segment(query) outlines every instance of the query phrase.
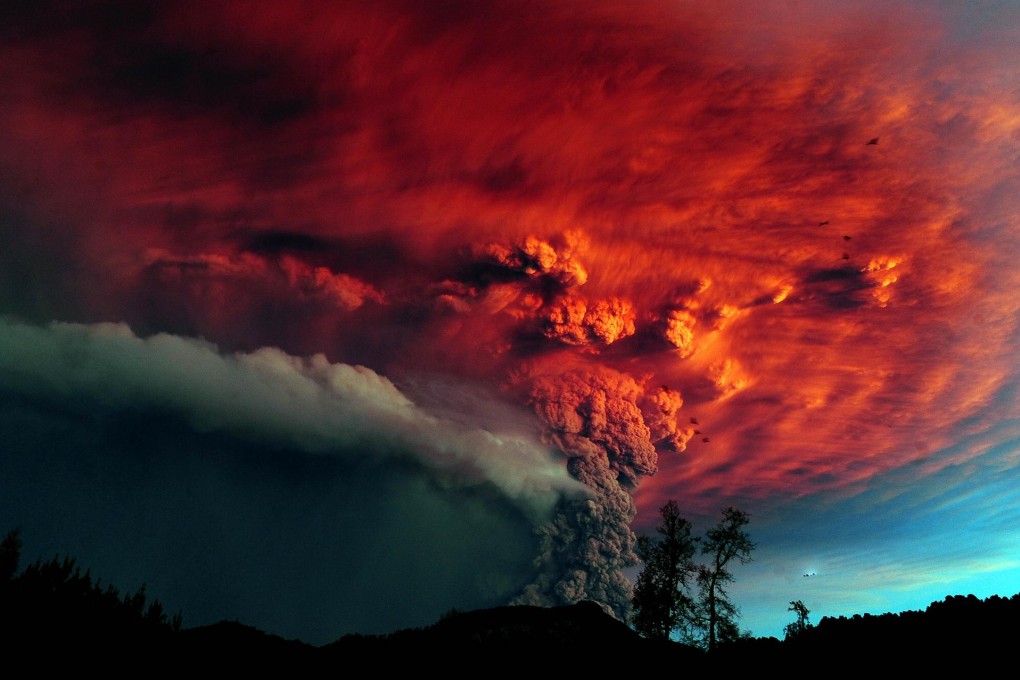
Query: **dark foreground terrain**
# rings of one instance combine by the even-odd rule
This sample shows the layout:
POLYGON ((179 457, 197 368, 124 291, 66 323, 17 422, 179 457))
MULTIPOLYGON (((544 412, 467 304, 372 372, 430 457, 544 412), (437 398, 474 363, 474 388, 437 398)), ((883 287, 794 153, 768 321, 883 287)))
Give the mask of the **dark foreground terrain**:
POLYGON ((173 630, 171 626, 94 624, 79 619, 72 628, 61 622, 44 622, 30 614, 20 623, 9 615, 18 613, 8 607, 4 612, 3 655, 6 660, 32 660, 34 671, 95 668, 119 675, 147 676, 200 671, 285 673, 291 677, 394 671, 436 671, 457 677, 495 672, 652 672, 663 668, 674 672, 745 673, 818 669, 867 674, 891 670, 928 671, 963 665, 974 671, 1012 665, 1012 643, 1020 629, 1020 597, 980 601, 972 597, 957 597, 933 604, 925 611, 824 620, 795 639, 751 638, 724 647, 711 654, 684 644, 646 640, 590 602, 555 608, 516 606, 451 614, 431 626, 378 636, 349 635, 321 647, 284 639, 236 622, 173 630))
POLYGON ((11 533, 0 546, 0 655, 8 671, 18 667, 20 677, 62 671, 99 670, 109 677, 161 677, 197 671, 274 673, 294 677, 374 673, 390 671, 438 672, 457 677, 517 672, 678 673, 705 672, 730 677, 736 674, 821 672, 836 675, 958 670, 974 672, 1013 667, 1013 652, 1020 633, 1020 597, 950 596, 921 611, 825 619, 790 639, 748 638, 724 646, 711 653, 679 643, 646 639, 590 601, 554 608, 511 606, 448 614, 432 625, 381 635, 348 635, 322 647, 281 638, 235 621, 185 629, 180 615, 168 616, 159 602, 147 600, 144 589, 128 595, 100 582, 67 558, 35 563, 18 572, 18 538, 11 533))

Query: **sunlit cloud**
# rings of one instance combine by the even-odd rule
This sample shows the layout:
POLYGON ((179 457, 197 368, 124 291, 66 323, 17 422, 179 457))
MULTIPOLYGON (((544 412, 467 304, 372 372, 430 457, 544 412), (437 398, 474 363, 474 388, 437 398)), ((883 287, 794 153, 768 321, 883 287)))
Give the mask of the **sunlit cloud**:
MULTIPOLYGON (((581 525, 554 520, 566 536, 596 536, 613 544, 611 559, 587 561, 601 575, 591 590, 548 559, 528 595, 549 603, 554 590, 622 602, 634 531, 646 529, 669 498, 703 518, 730 504, 745 505, 773 537, 772 519, 791 503, 841 506, 865 495, 880 505, 830 522, 880 523, 897 495, 936 502, 938 476, 976 464, 982 481, 1016 462, 1001 450, 1014 421, 1020 238, 1017 221, 1020 97, 1015 87, 1016 8, 904 2, 854 4, 630 3, 446 4, 382 4, 138 7, 116 17, 81 6, 55 21, 43 10, 27 10, 1 29, 0 78, 7 85, 0 118, 0 310, 22 334, 68 333, 70 326, 135 329, 116 341, 130 348, 177 347, 230 374, 311 380, 309 409, 247 412, 253 424, 283 426, 283 413, 317 432, 335 416, 323 375, 354 370, 410 409, 400 440, 440 467, 464 464, 517 500, 536 492, 547 511, 570 485, 594 490, 601 503, 581 525), (479 412, 465 406, 457 436, 431 414, 449 410, 449 384, 479 386, 521 410, 533 431, 527 440, 507 440, 471 421, 479 412)), ((335 422, 390 431, 393 421, 372 411, 335 422)), ((953 485, 937 503, 970 507, 980 493, 953 485)), ((882 582, 891 581, 899 549, 883 561, 882 582)), ((111 373, 109 384, 132 385, 127 371, 111 373)))

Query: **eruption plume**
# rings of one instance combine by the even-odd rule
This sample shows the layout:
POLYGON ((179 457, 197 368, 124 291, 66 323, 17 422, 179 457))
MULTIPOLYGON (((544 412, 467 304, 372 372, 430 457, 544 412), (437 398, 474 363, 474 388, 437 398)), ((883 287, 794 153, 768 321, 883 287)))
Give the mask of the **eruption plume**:
POLYGON ((540 575, 518 599, 523 603, 549 605, 573 603, 586 598, 601 603, 622 620, 628 620, 632 587, 623 570, 638 563, 634 548, 636 537, 630 526, 636 512, 631 494, 644 476, 654 475, 658 467, 652 432, 638 403, 646 402, 654 413, 655 436, 679 442, 674 414, 682 403, 679 393, 663 389, 646 398, 642 387, 630 376, 607 368, 597 367, 537 377, 531 384, 530 402, 548 429, 548 437, 568 458, 567 466, 572 476, 592 490, 589 499, 561 499, 553 521, 542 529, 541 552, 536 562, 540 575))

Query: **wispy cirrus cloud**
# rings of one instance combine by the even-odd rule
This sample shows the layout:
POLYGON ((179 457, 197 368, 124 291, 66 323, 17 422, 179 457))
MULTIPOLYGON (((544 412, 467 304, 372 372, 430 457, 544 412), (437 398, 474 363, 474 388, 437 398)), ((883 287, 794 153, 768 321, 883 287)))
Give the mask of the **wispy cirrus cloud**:
MULTIPOLYGON (((276 346, 298 374, 318 370, 306 357, 322 354, 326 366, 363 365, 399 392, 415 381, 481 383, 537 413, 549 443, 576 460, 547 404, 558 403, 582 423, 604 413, 590 401, 534 399, 553 380, 598 384, 609 374, 633 407, 603 414, 633 423, 645 464, 598 468, 626 491, 615 517, 644 528, 669 497, 707 518, 721 505, 744 504, 763 518, 796 499, 851 500, 886 484, 927 488, 946 467, 980 460, 980 447, 959 445, 982 432, 989 448, 1006 441, 994 424, 1010 418, 1016 403, 1001 397, 1016 380, 1017 145, 1020 106, 1014 82, 1015 9, 1004 5, 963 8, 947 3, 820 3, 811 6, 593 2, 580 11, 570 3, 453 3, 437 7, 397 2, 369 6, 202 6, 202 23, 188 20, 197 7, 71 8, 60 14, 29 8, 5 21, 0 75, 8 85, 0 113, 0 263, 0 311, 37 321, 125 322, 146 336, 204 337, 230 356, 269 357, 257 348, 276 346)), ((438 408, 436 392, 419 386, 423 409, 438 408)))

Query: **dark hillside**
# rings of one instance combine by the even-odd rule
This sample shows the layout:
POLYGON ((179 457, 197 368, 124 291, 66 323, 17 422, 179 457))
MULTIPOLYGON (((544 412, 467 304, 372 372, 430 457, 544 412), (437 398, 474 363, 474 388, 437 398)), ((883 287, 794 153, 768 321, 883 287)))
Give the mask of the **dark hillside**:
POLYGON ((347 635, 320 647, 270 634, 235 621, 184 629, 181 615, 169 617, 159 602, 146 598, 144 588, 126 595, 92 577, 67 557, 38 562, 18 572, 18 545, 12 533, 0 551, 0 650, 11 663, 25 661, 30 671, 97 668, 117 675, 196 670, 281 672, 293 677, 364 667, 380 670, 440 671, 457 677, 477 674, 480 670, 520 671, 627 672, 666 664, 680 672, 703 670, 729 673, 780 670, 807 663, 850 673, 872 673, 879 669, 939 670, 950 664, 976 670, 1011 662, 1013 643, 1020 631, 1020 597, 949 596, 921 611, 827 618, 790 639, 748 638, 722 647, 712 654, 681 644, 646 639, 590 601, 559 607, 508 606, 464 612, 453 611, 432 625, 380 635, 347 635))
POLYGON ((424 666, 447 668, 466 668, 474 662, 497 662, 504 667, 520 668, 550 668, 601 670, 629 668, 635 661, 656 659, 688 665, 699 662, 705 656, 701 650, 674 643, 660 643, 644 638, 591 602, 581 602, 574 605, 550 608, 526 606, 510 606, 452 614, 425 628, 400 631, 384 636, 346 636, 322 649, 330 656, 338 658, 374 658, 385 666, 395 667, 407 664, 411 660, 424 666))

